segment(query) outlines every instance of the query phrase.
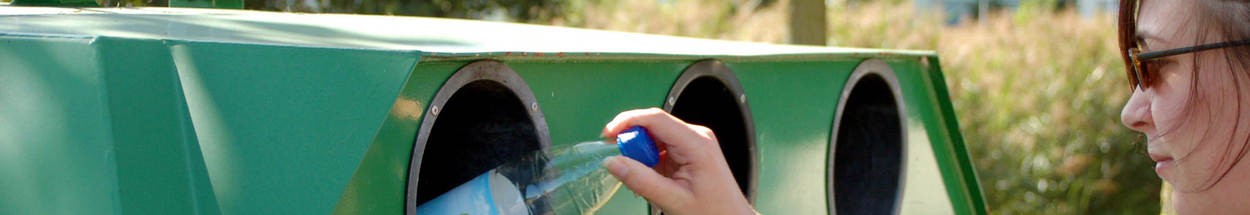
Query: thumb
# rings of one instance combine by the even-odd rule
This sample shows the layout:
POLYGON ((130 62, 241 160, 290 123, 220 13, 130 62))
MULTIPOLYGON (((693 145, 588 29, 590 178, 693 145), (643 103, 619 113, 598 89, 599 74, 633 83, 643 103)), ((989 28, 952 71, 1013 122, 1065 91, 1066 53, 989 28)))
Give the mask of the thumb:
POLYGON ((626 186, 633 191, 656 204, 662 208, 673 208, 676 206, 684 205, 685 200, 691 199, 691 195, 688 190, 682 187, 672 180, 659 174, 659 173, 637 161, 621 156, 613 156, 604 160, 603 164, 606 169, 626 186))

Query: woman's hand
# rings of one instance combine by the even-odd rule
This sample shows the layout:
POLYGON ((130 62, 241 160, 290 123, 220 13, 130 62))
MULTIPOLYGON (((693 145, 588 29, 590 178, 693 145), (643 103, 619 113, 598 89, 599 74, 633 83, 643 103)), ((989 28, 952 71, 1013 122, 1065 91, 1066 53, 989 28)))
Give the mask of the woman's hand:
POLYGON ((720 149, 717 139, 711 130, 705 127, 686 123, 658 108, 623 111, 604 127, 602 136, 612 138, 621 131, 633 126, 641 126, 646 128, 662 151, 660 163, 652 169, 637 161, 620 156, 616 156, 606 159, 603 165, 627 187, 660 207, 666 214, 681 215, 710 214, 757 214, 740 191, 720 149))

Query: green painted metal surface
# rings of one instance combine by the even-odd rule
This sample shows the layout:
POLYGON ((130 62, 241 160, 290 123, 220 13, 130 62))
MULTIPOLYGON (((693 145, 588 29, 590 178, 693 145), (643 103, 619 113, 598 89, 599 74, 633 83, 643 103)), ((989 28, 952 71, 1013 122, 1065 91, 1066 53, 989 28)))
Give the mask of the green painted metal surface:
POLYGON ((280 213, 292 211, 330 211, 337 200, 381 122, 418 56, 404 52, 383 52, 187 42, 170 42, 170 48, 198 142, 202 150, 213 192, 223 213, 280 213))
POLYGON ((765 214, 829 214, 825 192, 826 174, 829 139, 838 97, 845 81, 858 63, 859 59, 844 59, 839 62, 781 61, 776 64, 765 61, 728 63, 739 77, 747 94, 754 116, 760 145, 758 153, 760 161, 759 187, 760 195, 756 197, 758 211, 765 214), (782 72, 791 75, 777 75, 782 72))
MULTIPOLYGON (((185 135, 192 131, 177 79, 168 49, 161 40, 125 40, 109 38, 96 38, 93 44, 103 58, 99 62, 104 71, 105 89, 113 135, 112 143, 117 155, 116 163, 119 190, 122 213, 172 213, 217 212, 216 201, 209 193, 195 191, 212 189, 211 185, 204 174, 192 174, 205 171, 202 153, 197 145, 185 135), (150 195, 158 192, 164 195, 150 195)), ((54 70, 42 72, 53 73, 58 72, 54 70)))
MULTIPOLYGON (((342 15, 308 15, 219 10, 193 10, 152 8, 75 11, 67 8, 0 8, 0 45, 0 102, 13 105, 0 106, 0 191, 0 214, 61 213, 126 214, 274 214, 403 214, 409 165, 420 121, 443 82, 466 63, 486 59, 504 62, 527 82, 542 109, 554 146, 597 139, 600 128, 617 113, 628 109, 663 106, 671 85, 691 63, 707 59, 723 61, 741 80, 756 128, 758 168, 756 208, 764 214, 831 214, 825 189, 832 127, 840 95, 852 70, 867 58, 885 60, 898 76, 908 120, 908 169, 901 212, 932 214, 985 214, 985 207, 956 122, 936 56, 931 52, 808 47, 728 42, 551 27, 441 19, 342 15)), ((599 213, 604 214, 647 214, 647 202, 623 188, 599 213)))
POLYGON ((114 135, 111 130, 104 78, 96 64, 82 62, 97 62, 101 56, 92 48, 91 37, 44 37, 40 38, 4 38, 0 45, 0 87, 0 119, 0 189, 6 190, 0 197, 0 213, 15 214, 59 213, 63 214, 108 213, 120 212, 119 183, 116 166, 117 154, 110 140, 114 135))

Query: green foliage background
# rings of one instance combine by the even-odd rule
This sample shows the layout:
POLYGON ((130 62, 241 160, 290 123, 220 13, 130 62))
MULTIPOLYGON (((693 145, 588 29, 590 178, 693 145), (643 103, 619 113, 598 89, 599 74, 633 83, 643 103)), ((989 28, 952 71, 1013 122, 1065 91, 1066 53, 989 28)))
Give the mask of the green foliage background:
MULTIPOLYGON (((939 53, 963 134, 969 146, 990 211, 994 214, 1159 214, 1160 180, 1153 174, 1152 163, 1142 150, 1142 136, 1119 125, 1119 110, 1130 94, 1115 42, 1115 22, 1113 13, 1084 17, 1064 7, 1066 0, 1021 0, 1019 8, 1013 11, 997 11, 977 20, 953 26, 945 26, 938 12, 916 8, 907 0, 828 0, 828 45, 877 48, 935 50, 939 53)), ((247 9, 281 11, 433 16, 496 20, 719 39, 783 43, 788 38, 786 0, 771 1, 751 0, 722 1, 712 0, 463 0, 246 0, 247 9)), ((167 4, 167 0, 99 0, 103 5, 136 6, 167 4)))

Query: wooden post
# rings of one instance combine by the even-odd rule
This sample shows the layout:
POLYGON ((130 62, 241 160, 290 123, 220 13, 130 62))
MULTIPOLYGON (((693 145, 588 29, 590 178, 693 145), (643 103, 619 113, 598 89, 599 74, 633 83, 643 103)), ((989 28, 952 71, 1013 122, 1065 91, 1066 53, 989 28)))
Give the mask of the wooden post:
POLYGON ((827 30, 826 9, 824 0, 791 0, 789 6, 790 17, 789 21, 790 33, 790 43, 795 44, 814 45, 818 45, 822 46, 826 45, 827 30))

